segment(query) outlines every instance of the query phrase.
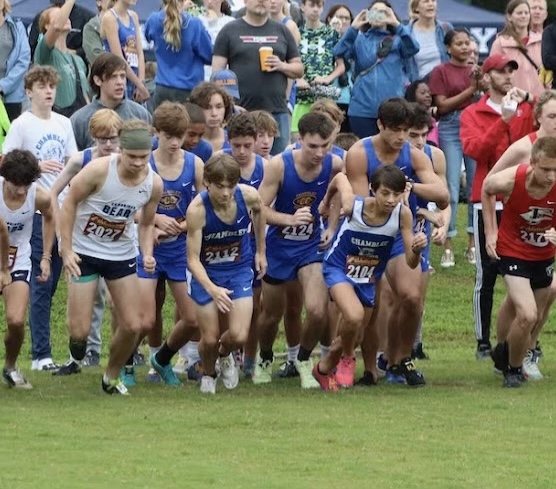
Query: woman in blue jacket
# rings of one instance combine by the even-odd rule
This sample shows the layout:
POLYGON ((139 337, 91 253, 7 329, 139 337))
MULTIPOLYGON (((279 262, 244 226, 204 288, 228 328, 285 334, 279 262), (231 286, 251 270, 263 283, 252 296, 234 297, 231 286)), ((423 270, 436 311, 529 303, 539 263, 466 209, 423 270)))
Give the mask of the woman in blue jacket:
POLYGON ((0 35, 0 45, 6 43, 10 50, 6 58, 6 47, 0 47, 0 53, 4 53, 4 56, 0 55, 0 96, 4 103, 8 116, 11 121, 18 117, 22 111, 22 104, 26 98, 24 88, 24 76, 28 69, 30 64, 30 49, 25 28, 21 21, 15 20, 7 14, 11 11, 11 6, 8 0, 0 0, 0 33, 4 28, 9 32, 9 36, 0 35))
POLYGON ((419 52, 419 45, 410 32, 408 27, 401 24, 393 11, 389 2, 375 0, 368 10, 361 11, 334 49, 334 56, 353 60, 353 84, 348 114, 352 132, 361 138, 378 134, 377 120, 378 108, 383 100, 393 97, 403 97, 407 77, 404 72, 404 61, 419 52))
POLYGON ((184 0, 166 0, 162 10, 151 14, 145 23, 145 39, 154 42, 154 49, 157 61, 157 73, 155 78, 154 109, 165 100, 180 102, 186 102, 192 89, 204 80, 204 65, 212 64, 212 45, 210 37, 200 19, 192 16, 184 11, 184 0))

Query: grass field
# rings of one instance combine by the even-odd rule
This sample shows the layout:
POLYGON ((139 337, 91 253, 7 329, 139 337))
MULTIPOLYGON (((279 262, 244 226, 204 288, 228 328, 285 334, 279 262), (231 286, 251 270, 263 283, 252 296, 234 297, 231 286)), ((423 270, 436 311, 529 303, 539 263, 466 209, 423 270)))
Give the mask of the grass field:
MULTIPOLYGON (((30 372, 29 339, 25 344, 20 363, 35 388, 30 391, 13 391, 0 387, 0 489, 39 488, 140 488, 159 489, 221 487, 236 488, 443 488, 554 488, 556 471, 552 453, 556 431, 554 416, 556 364, 556 344, 552 322, 541 337, 544 354, 541 368, 547 379, 515 390, 501 389, 501 379, 492 373, 492 363, 475 361, 471 297, 475 272, 463 259, 466 238, 460 235, 456 242, 458 263, 454 270, 442 270, 438 265, 441 250, 434 249, 433 262, 437 271, 432 278, 426 309, 425 346, 432 359, 420 363, 427 380, 426 388, 415 390, 402 386, 381 385, 336 393, 302 392, 296 380, 275 382, 258 388, 244 381, 234 392, 227 392, 219 385, 216 396, 203 397, 194 383, 173 389, 160 385, 145 385, 146 368, 139 369, 139 384, 128 398, 108 397, 100 391, 100 369, 85 370, 81 375, 62 379, 30 372)), ((57 361, 66 358, 65 309, 65 289, 62 284, 54 312, 53 344, 57 361)), ((499 286, 496 299, 497 305, 503 292, 499 286)))

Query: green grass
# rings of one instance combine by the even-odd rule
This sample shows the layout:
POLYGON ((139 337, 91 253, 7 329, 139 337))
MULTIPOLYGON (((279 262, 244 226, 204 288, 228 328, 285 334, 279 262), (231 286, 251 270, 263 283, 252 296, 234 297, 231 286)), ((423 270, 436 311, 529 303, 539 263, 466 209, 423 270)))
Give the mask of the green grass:
MULTIPOLYGON (((457 267, 447 271, 438 266, 440 250, 434 249, 433 260, 437 273, 432 276, 426 311, 425 343, 432 360, 420 364, 429 385, 421 390, 385 385, 336 393, 302 392, 295 379, 256 387, 243 381, 234 392, 227 392, 220 385, 215 397, 202 397, 194 383, 175 389, 144 383, 146 368, 139 369, 140 382, 129 398, 108 397, 100 391, 100 369, 85 370, 81 375, 61 379, 37 373, 27 375, 35 388, 26 392, 0 388, 0 489, 39 488, 202 488, 206 487, 263 488, 453 488, 484 487, 510 489, 526 485, 537 488, 554 488, 553 452, 555 391, 552 378, 556 369, 556 343, 551 323, 541 337, 545 356, 541 365, 546 380, 515 390, 501 389, 501 379, 493 374, 491 362, 476 363, 471 298, 474 277, 472 268, 463 259, 466 236, 456 239, 457 267)), ((54 323, 53 343, 56 360, 66 357, 65 312, 65 288, 62 284, 53 313, 54 323)), ((26 373, 30 365, 28 338, 20 362, 26 373)), ((495 301, 498 305, 503 291, 499 285, 495 301)), ((171 305, 165 311, 170 319, 171 305)))

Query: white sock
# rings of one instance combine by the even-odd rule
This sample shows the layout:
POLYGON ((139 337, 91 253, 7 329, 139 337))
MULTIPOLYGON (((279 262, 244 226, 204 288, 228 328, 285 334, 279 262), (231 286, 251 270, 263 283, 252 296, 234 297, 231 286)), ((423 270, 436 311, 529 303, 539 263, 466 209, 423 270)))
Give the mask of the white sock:
POLYGON ((320 345, 320 358, 321 360, 325 358, 329 353, 330 349, 330 346, 328 346, 320 345))
POLYGON ((293 362, 295 362, 299 352, 300 346, 299 344, 292 347, 288 346, 290 345, 286 345, 287 347, 287 357, 288 361, 293 362))
POLYGON ((71 354, 70 352, 70 360, 75 363, 81 367, 82 365, 82 360, 76 360, 71 354))
POLYGON ((199 342, 193 341, 189 341, 186 345, 186 356, 188 363, 188 365, 192 365, 198 361, 200 361, 200 357, 199 355, 198 348, 199 342))
POLYGON ((149 346, 149 359, 155 355, 161 348, 161 346, 155 347, 153 347, 149 346))

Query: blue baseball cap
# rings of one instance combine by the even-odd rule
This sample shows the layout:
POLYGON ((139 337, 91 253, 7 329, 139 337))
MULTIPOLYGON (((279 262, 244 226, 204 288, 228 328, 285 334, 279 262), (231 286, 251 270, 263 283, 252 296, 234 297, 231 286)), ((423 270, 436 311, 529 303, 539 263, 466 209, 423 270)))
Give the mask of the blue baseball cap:
POLYGON ((240 98, 239 90, 238 85, 238 80, 236 74, 232 71, 228 69, 224 69, 219 71, 211 76, 210 81, 220 86, 225 89, 232 98, 239 100, 240 98))

